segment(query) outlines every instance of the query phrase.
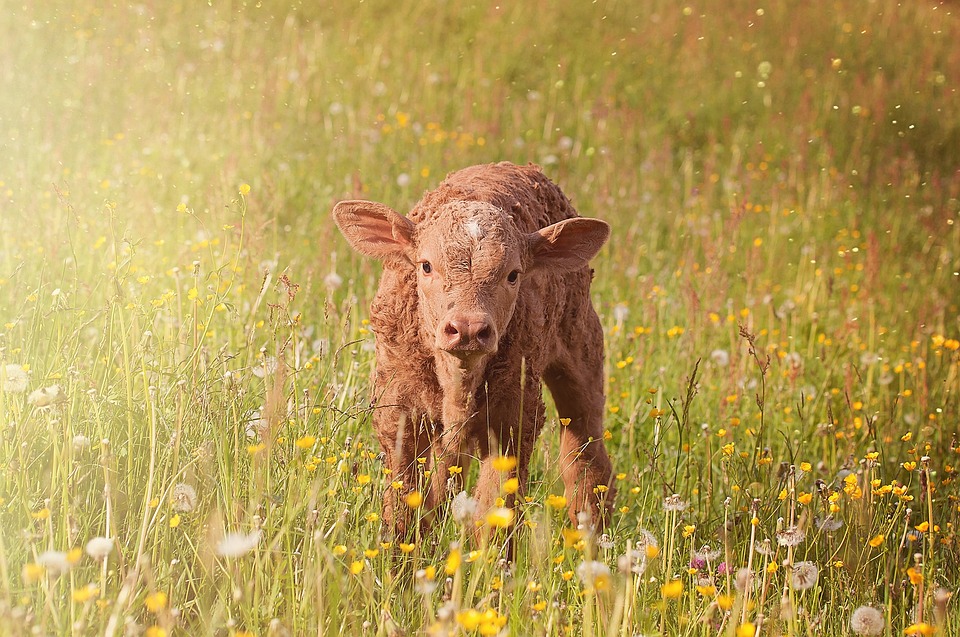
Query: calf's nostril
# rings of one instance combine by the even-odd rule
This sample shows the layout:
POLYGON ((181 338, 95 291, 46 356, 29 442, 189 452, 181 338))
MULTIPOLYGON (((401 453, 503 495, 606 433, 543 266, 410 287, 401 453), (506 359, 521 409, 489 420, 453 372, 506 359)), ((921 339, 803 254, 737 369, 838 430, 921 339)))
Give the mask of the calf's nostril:
POLYGON ((479 330, 476 335, 477 340, 482 343, 488 343, 492 337, 492 330, 490 326, 486 325, 479 330))
POLYGON ((444 329, 444 335, 451 337, 455 337, 459 336, 460 332, 454 324, 451 322, 447 323, 444 329))

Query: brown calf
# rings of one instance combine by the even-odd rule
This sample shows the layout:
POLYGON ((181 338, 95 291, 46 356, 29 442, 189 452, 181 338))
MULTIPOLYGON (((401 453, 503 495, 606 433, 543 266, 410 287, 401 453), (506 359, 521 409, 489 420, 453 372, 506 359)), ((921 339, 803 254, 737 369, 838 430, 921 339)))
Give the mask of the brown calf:
MULTIPOLYGON (((562 419, 560 468, 572 521, 583 511, 602 529, 612 506, 611 464, 603 442, 603 331, 588 295, 593 272, 586 265, 608 239, 609 227, 604 221, 579 217, 566 196, 535 166, 517 166, 506 162, 472 167, 450 174, 436 190, 427 193, 405 218, 380 202, 344 201, 334 206, 334 219, 354 251, 383 260, 383 273, 369 319, 376 338, 375 410, 372 421, 394 479, 403 482, 403 490, 386 489, 383 518, 402 536, 410 531, 410 512, 400 498, 418 487, 418 458, 428 458, 431 476, 424 503, 429 510, 462 488, 456 466, 465 472, 472 454, 482 461, 476 493, 478 515, 483 516, 499 497, 502 481, 516 476, 522 495, 535 442, 545 422, 541 380, 548 385, 562 419), (516 456, 516 468, 504 476, 494 466, 494 457, 516 456)), ((506 504, 513 507, 515 495, 508 495, 506 504)))

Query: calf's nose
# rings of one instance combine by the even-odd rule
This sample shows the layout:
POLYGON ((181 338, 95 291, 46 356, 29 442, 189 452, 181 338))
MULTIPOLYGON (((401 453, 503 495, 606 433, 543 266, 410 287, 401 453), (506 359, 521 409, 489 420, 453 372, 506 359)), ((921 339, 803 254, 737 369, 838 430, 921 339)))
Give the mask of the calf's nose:
POLYGON ((487 315, 477 314, 464 314, 451 317, 441 325, 438 336, 440 348, 446 351, 455 352, 491 352, 495 350, 497 342, 495 329, 487 315))

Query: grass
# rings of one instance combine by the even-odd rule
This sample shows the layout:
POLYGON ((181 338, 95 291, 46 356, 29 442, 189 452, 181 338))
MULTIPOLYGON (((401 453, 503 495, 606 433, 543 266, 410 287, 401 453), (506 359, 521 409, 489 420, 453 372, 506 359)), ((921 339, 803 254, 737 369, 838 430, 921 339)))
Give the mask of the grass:
POLYGON ((469 5, 371 1, 335 8, 284 2, 103 6, 91 2, 4 3, 0 18, 0 624, 2 634, 297 635, 505 634, 646 635, 849 634, 855 608, 877 608, 881 634, 954 634, 960 623, 949 597, 958 588, 960 332, 960 143, 958 18, 951 4, 838 1, 829 7, 717 3, 537 2, 469 5), (337 199, 365 196, 405 210, 449 170, 500 159, 539 162, 585 215, 607 219, 615 235, 595 262, 594 299, 607 333, 607 438, 618 473, 617 513, 608 538, 590 538, 568 524, 559 495, 557 421, 552 414, 534 463, 528 501, 506 531, 517 535, 515 564, 499 560, 504 531, 481 547, 454 516, 444 515, 431 536, 397 547, 379 518, 380 493, 390 488, 369 423, 369 381, 374 362, 366 317, 378 267, 349 253, 328 216, 337 199))

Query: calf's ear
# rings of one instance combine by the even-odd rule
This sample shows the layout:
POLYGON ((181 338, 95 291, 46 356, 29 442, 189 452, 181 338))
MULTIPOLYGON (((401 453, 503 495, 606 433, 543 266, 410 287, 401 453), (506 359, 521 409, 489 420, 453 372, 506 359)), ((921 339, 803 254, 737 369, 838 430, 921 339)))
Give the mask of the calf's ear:
POLYGON ((555 272, 565 272, 575 270, 586 265, 599 251, 609 237, 610 229, 607 223, 598 219, 584 218, 571 218, 548 226, 528 235, 528 244, 531 250, 532 262, 531 270, 548 269, 555 272))
POLYGON ((381 259, 408 258, 408 252, 413 244, 414 223, 384 204, 360 200, 338 202, 333 209, 333 216, 336 224, 353 249, 361 254, 381 259))

